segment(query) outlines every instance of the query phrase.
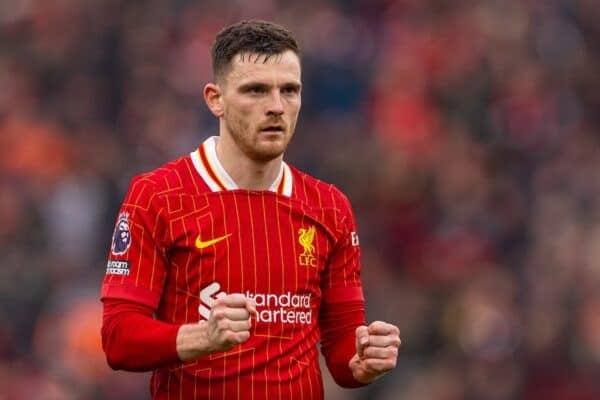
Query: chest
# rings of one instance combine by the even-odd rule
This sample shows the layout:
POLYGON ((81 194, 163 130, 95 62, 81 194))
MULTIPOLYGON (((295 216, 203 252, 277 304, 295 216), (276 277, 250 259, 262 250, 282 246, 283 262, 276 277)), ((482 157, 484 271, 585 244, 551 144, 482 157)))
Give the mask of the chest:
POLYGON ((177 280, 181 285, 200 290, 210 285, 228 293, 240 292, 250 294, 286 293, 316 296, 320 294, 319 283, 335 244, 335 234, 327 223, 327 211, 309 207, 270 193, 237 192, 220 195, 172 198, 168 200, 168 206, 173 217, 170 221, 169 231, 171 242, 169 258, 172 269, 178 276, 177 280))

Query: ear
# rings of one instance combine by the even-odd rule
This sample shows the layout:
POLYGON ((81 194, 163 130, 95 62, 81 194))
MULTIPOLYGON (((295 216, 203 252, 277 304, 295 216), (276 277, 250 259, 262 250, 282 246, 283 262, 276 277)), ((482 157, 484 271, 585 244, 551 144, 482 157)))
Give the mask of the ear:
POLYGON ((220 86, 216 84, 212 83, 207 83, 204 89, 203 95, 206 103, 211 112, 217 117, 222 117, 224 113, 223 107, 222 96, 222 92, 220 86))

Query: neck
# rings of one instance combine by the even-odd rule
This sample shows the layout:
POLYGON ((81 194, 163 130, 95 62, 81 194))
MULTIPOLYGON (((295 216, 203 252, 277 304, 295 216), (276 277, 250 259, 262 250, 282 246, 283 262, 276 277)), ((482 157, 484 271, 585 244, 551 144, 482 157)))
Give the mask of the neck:
POLYGON ((253 160, 243 153, 235 143, 226 135, 220 135, 217 141, 216 148, 217 156, 223 167, 239 188, 249 190, 269 190, 279 174, 282 163, 282 155, 276 158, 265 162, 253 160))

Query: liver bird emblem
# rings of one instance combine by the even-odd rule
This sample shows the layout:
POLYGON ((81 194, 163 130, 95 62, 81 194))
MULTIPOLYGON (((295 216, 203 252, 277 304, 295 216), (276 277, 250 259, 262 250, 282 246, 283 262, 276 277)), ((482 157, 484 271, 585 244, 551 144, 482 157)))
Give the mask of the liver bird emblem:
POLYGON ((315 235, 315 226, 312 226, 307 229, 301 227, 298 231, 299 238, 299 242, 304 249, 303 256, 310 256, 314 253, 315 249, 313 243, 315 235))

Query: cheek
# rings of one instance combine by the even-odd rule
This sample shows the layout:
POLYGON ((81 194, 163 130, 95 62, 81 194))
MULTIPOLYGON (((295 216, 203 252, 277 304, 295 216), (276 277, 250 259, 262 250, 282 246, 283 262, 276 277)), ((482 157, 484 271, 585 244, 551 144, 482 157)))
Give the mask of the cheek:
POLYGON ((289 109, 289 111, 288 115, 290 115, 290 120, 295 126, 295 123, 297 120, 299 114, 300 108, 300 106, 298 105, 294 107, 289 109))
POLYGON ((238 135, 243 135, 249 130, 250 126, 247 115, 246 115, 239 110, 228 109, 225 114, 225 120, 230 130, 238 135))
POLYGON ((249 125, 258 119, 259 114, 258 107, 244 106, 244 105, 232 108, 230 116, 232 116, 245 125, 249 125))
POLYGON ((297 116, 301 107, 301 101, 299 100, 289 100, 287 103, 287 110, 289 114, 293 116, 297 116))

